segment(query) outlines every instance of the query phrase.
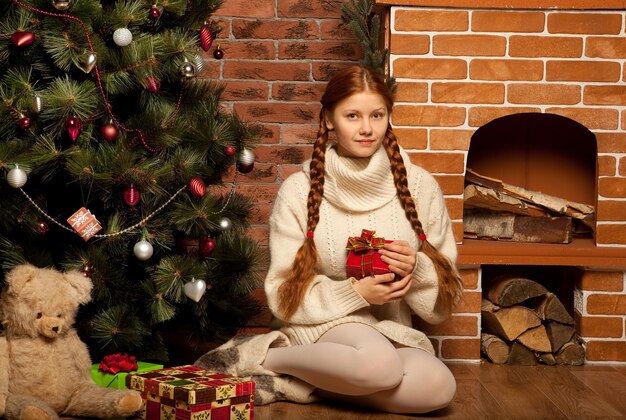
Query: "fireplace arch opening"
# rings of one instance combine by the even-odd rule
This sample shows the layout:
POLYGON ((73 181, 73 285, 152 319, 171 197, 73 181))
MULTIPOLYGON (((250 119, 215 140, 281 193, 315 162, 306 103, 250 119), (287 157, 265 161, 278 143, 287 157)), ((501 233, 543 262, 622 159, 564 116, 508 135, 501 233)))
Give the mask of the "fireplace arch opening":
MULTIPOLYGON (((472 136, 467 158, 466 184, 470 170, 482 176, 499 180, 509 185, 545 194, 572 202, 595 207, 597 200, 597 143, 595 135, 583 125, 569 118, 554 114, 544 113, 520 113, 506 116, 493 120, 479 128, 472 136)), ((595 230, 594 216, 586 224, 587 232, 582 235, 592 237, 595 230)))

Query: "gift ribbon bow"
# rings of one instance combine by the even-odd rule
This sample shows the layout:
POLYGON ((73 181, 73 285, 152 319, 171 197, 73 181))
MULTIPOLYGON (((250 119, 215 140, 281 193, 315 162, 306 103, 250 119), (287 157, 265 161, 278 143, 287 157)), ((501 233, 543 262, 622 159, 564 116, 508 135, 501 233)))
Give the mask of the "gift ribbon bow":
POLYGON ((385 243, 384 238, 379 238, 375 237, 375 231, 363 229, 360 237, 348 237, 348 243, 346 249, 354 252, 358 254, 370 250, 375 250, 382 249, 385 243))

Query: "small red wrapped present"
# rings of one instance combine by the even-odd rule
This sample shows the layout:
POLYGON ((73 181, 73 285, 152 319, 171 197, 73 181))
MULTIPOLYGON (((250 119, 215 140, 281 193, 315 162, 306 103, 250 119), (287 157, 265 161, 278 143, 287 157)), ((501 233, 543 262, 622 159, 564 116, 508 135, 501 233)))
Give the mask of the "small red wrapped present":
POLYGON ((383 248, 384 243, 394 242, 393 241, 375 237, 375 231, 363 229, 360 237, 349 237, 346 247, 349 252, 346 263, 346 274, 348 278, 352 277, 359 279, 372 275, 390 273, 388 265, 381 260, 378 250, 383 248))

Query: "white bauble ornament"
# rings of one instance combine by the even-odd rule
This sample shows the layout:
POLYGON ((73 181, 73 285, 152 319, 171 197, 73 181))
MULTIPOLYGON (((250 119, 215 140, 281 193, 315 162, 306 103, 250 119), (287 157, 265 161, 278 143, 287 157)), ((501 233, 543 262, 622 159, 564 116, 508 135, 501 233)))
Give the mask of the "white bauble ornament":
POLYGON ((232 222, 229 218, 225 217, 223 217, 218 221, 219 227, 222 231, 226 231, 231 229, 232 227, 232 222))
POLYGON ((145 238, 136 243, 133 249, 135 255, 139 260, 144 261, 148 260, 153 254, 153 247, 145 238))
POLYGON ((7 181, 9 185, 15 188, 20 188, 26 184, 27 180, 27 175, 25 171, 21 169, 18 165, 15 165, 15 168, 9 171, 7 175, 7 181))
POLYGON ((186 283, 183 288, 185 295, 196 302, 199 302, 206 290, 206 284, 204 280, 198 280, 193 277, 190 282, 186 283))
POLYGON ((113 39, 116 45, 123 47, 128 46, 132 41, 132 35, 131 31, 126 28, 119 28, 114 31, 113 35, 113 39))
POLYGON ((180 72, 183 77, 187 78, 191 78, 195 76, 196 74, 196 69, 195 65, 190 62, 186 61, 181 65, 180 70, 180 72))
POLYGON ((248 166, 254 164, 255 160, 255 155, 253 151, 247 148, 244 148, 239 154, 237 159, 239 163, 245 166, 248 166))

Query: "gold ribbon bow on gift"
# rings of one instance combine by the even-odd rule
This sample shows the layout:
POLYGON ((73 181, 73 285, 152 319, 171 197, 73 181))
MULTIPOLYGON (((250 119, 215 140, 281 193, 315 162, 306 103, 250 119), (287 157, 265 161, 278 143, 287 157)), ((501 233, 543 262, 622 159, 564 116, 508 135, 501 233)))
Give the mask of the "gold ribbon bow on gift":
POLYGON ((379 238, 375 237, 375 231, 363 229, 360 237, 348 237, 348 243, 346 249, 354 252, 358 254, 370 250, 375 250, 382 249, 385 243, 384 238, 379 238))

